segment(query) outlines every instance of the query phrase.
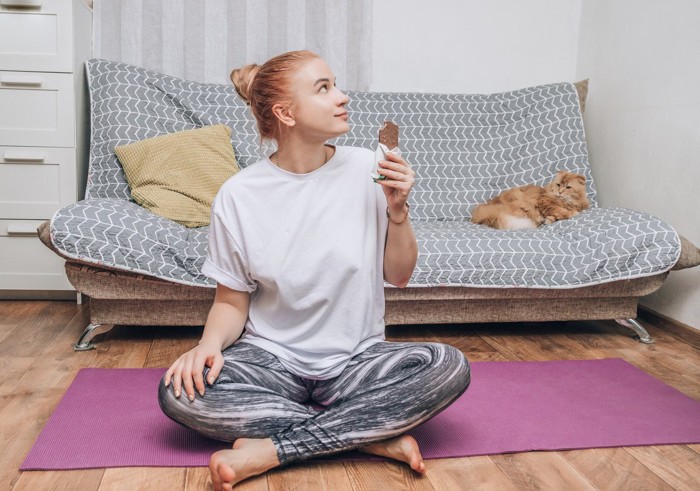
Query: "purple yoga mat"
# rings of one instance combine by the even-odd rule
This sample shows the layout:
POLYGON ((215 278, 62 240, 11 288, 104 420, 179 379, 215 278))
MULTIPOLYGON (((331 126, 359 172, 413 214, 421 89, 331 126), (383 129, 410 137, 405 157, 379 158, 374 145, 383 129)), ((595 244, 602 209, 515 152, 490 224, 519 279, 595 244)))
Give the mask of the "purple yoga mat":
MULTIPOLYGON (((532 362, 472 362, 472 384, 466 393, 445 411, 410 432, 419 443, 425 458, 442 458, 541 450, 553 450, 642 445, 700 443, 700 403, 620 359, 532 362)), ((157 385, 165 369, 82 369, 69 388, 27 456, 20 470, 76 469, 138 466, 170 466, 183 467, 206 466, 212 453, 229 445, 202 437, 170 420, 161 413, 157 401, 157 385)), ((344 454, 349 458, 363 458, 360 453, 344 454)))

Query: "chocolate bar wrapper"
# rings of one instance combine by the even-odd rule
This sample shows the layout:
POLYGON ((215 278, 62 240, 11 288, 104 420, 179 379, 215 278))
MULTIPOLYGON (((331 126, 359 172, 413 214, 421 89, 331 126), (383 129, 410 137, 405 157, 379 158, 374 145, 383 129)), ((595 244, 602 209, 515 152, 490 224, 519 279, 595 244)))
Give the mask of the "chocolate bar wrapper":
POLYGON ((401 155, 400 148, 388 149, 386 145, 379 143, 375 151, 375 158, 376 166, 375 171, 370 174, 371 177, 374 181, 386 179, 386 176, 379 174, 378 171, 380 169, 379 164, 379 160, 386 160, 386 153, 390 152, 396 155, 401 155))

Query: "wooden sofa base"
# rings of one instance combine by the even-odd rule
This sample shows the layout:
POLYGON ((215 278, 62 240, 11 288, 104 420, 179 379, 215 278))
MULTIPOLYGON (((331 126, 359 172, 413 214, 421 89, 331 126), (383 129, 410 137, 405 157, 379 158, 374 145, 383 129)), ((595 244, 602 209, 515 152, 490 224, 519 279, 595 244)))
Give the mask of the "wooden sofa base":
MULTIPOLYGON (((608 298, 573 298, 490 300, 467 300, 386 301, 385 322, 389 325, 467 323, 514 322, 537 322, 571 320, 590 320, 635 318, 637 314, 638 297, 612 297, 608 298)), ((92 324, 147 325, 167 326, 171 325, 200 326, 204 324, 212 301, 172 300, 144 300, 140 299, 118 300, 90 298, 90 316, 92 324)))
MULTIPOLYGON (((386 324, 519 322, 614 319, 636 318, 638 298, 659 289, 668 273, 658 275, 632 280, 625 280, 589 287, 570 289, 470 288, 458 287, 386 289, 386 324)), ((182 285, 142 275, 96 267, 68 261, 65 266, 68 279, 78 291, 90 297, 90 319, 92 324, 161 325, 204 325, 214 297, 214 289, 182 285)))
POLYGON ((637 314, 638 297, 610 297, 608 298, 573 298, 486 300, 428 300, 416 302, 404 301, 387 302, 386 307, 385 320, 387 324, 432 324, 465 323, 520 322, 537 322, 571 320, 590 320, 635 318, 637 314))

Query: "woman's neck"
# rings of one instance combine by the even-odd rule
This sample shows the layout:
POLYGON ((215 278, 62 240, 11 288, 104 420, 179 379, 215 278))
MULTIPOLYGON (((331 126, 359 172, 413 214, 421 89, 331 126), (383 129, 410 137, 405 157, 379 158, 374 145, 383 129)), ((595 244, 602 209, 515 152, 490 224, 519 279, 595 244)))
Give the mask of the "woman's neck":
POLYGON ((330 158, 334 152, 333 148, 320 143, 312 143, 290 140, 279 142, 278 151, 273 154, 271 158, 272 162, 279 167, 289 172, 300 174, 304 174, 312 172, 323 166, 330 158))

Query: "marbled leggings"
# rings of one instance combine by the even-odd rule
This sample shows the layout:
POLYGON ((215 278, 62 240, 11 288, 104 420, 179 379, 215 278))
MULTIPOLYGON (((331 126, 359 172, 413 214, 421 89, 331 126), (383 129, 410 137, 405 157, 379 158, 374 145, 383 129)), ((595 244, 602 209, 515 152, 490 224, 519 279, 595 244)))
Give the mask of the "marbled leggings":
POLYGON ((197 395, 193 403, 184 395, 176 399, 172 387, 166 388, 162 380, 159 389, 159 402, 164 413, 174 420, 206 436, 223 441, 232 441, 240 437, 273 439, 281 465, 314 457, 352 449, 399 435, 432 417, 447 407, 466 391, 470 383, 470 366, 462 353, 452 346, 435 343, 408 343, 380 342, 354 357, 339 376, 328 380, 312 380, 299 377, 288 372, 274 355, 251 344, 239 343, 224 350, 224 366, 214 386, 207 386, 204 398, 197 395), (319 411, 305 404, 311 401, 325 407, 319 411))

